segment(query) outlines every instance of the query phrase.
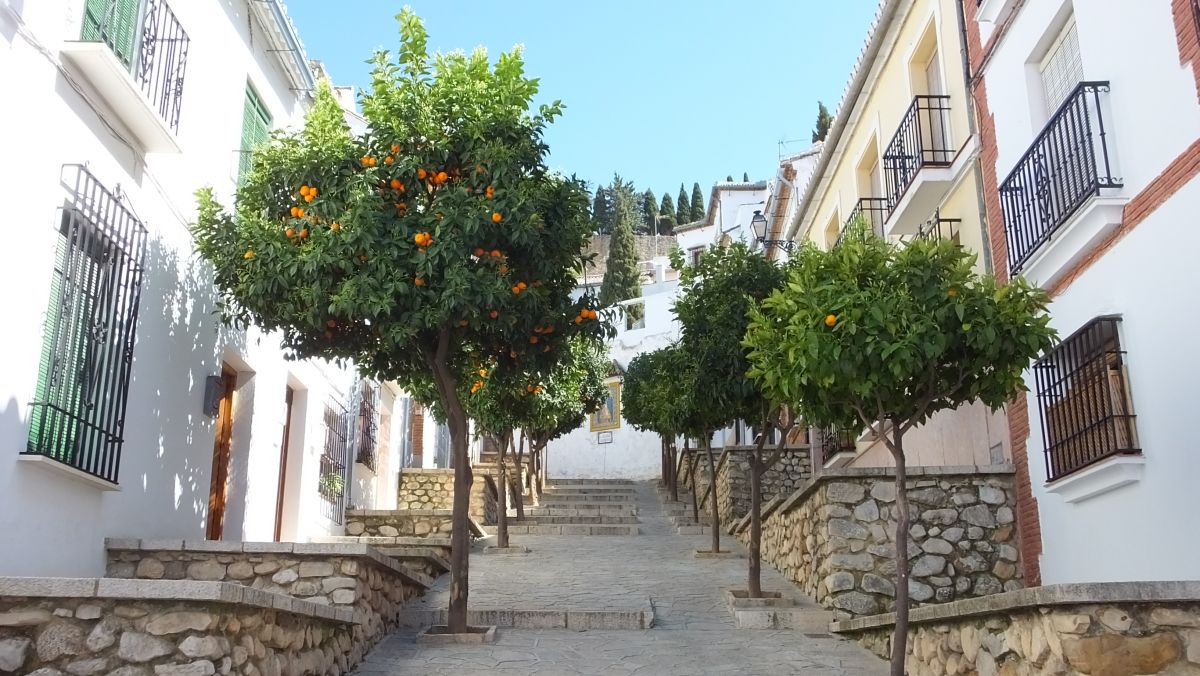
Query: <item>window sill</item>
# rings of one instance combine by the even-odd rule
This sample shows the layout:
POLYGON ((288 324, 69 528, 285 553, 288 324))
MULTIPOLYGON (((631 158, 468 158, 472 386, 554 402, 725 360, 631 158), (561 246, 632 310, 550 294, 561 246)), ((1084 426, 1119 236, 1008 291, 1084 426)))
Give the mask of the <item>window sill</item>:
POLYGON ((1011 12, 1015 4, 1015 0, 983 0, 979 3, 976 15, 976 19, 981 22, 990 23, 994 25, 998 24, 1004 20, 1011 12))
POLYGON ((1144 470, 1144 457, 1140 455, 1117 455, 1101 461, 1062 478, 1046 484, 1047 492, 1059 495, 1066 503, 1077 503, 1141 480, 1144 470))
POLYGON ((122 490, 119 485, 89 474, 46 456, 26 453, 21 453, 18 457, 19 461, 27 463, 31 466, 40 468, 58 475, 68 477, 74 480, 105 492, 122 490))

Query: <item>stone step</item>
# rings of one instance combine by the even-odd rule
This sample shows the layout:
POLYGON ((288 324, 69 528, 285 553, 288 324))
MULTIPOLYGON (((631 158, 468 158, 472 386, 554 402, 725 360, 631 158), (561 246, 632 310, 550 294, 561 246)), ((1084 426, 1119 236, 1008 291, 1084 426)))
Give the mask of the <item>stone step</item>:
MULTIPOLYGON (((472 608, 468 610, 468 624, 476 626, 492 626, 527 629, 571 629, 579 631, 590 630, 643 630, 652 627, 654 616, 652 608, 648 605, 644 608, 601 610, 536 610, 472 608)), ((406 628, 415 628, 446 623, 447 609, 408 608, 400 613, 399 626, 406 628)))
MULTIPOLYGON (((607 505, 602 507, 589 507, 585 508, 569 507, 549 507, 541 506, 530 508, 526 508, 525 513, 527 517, 555 516, 579 516, 583 517, 598 516, 632 516, 639 513, 636 507, 631 508, 621 505, 607 505)), ((510 513, 514 513, 511 509, 510 513)))
MULTIPOLYGON (((635 524, 564 524, 532 525, 510 524, 508 528, 510 535, 553 535, 576 536, 631 536, 640 534, 640 527, 635 524)), ((496 526, 486 526, 485 528, 491 536, 496 533, 496 526)))
POLYGON ((711 527, 700 525, 682 525, 677 527, 677 533, 680 535, 704 535, 711 534, 711 527))
POLYGON ((635 524, 640 522, 636 516, 628 515, 605 515, 601 516, 540 516, 528 517, 523 520, 514 520, 518 525, 547 525, 580 524, 588 525, 601 524, 635 524))
POLYGON ((369 545, 377 547, 424 547, 444 549, 447 555, 451 546, 449 537, 395 537, 373 536, 313 536, 308 539, 315 543, 356 543, 369 545))
POLYGON ((585 493, 561 493, 554 491, 546 491, 543 495, 542 499, 547 502, 562 501, 570 502, 575 501, 616 502, 628 502, 633 503, 637 501, 636 494, 631 493, 609 492, 609 491, 585 493))
POLYGON ((606 484, 626 486, 631 486, 635 485, 635 481, 628 479, 592 479, 570 478, 553 478, 547 480, 547 486, 581 484, 587 484, 591 485, 602 484, 606 484))
POLYGON ((447 554, 442 547, 401 546, 397 547, 392 546, 374 545, 379 551, 392 558, 400 560, 423 558, 429 560, 442 573, 449 572, 450 566, 447 554))
POLYGON ((618 494, 635 496, 637 492, 635 488, 624 488, 613 486, 604 487, 583 485, 562 485, 560 486, 554 486, 544 491, 544 495, 589 494, 618 494))
POLYGON ((545 496, 541 504, 546 506, 585 507, 602 506, 611 504, 632 507, 636 506, 636 501, 624 496, 592 496, 545 496))

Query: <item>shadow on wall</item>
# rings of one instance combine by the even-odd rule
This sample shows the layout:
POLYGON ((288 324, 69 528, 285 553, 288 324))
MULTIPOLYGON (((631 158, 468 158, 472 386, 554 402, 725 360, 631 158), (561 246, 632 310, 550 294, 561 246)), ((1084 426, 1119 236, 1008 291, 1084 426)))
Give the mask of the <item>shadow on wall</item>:
POLYGON ((123 491, 113 496, 114 510, 105 526, 114 531, 103 535, 149 537, 159 536, 203 538, 206 518, 212 465, 214 422, 202 412, 206 376, 220 374, 222 346, 240 349, 245 343, 244 332, 222 325, 216 313, 216 297, 207 265, 193 257, 183 258, 178 250, 155 236, 148 246, 128 404, 120 481, 123 491))

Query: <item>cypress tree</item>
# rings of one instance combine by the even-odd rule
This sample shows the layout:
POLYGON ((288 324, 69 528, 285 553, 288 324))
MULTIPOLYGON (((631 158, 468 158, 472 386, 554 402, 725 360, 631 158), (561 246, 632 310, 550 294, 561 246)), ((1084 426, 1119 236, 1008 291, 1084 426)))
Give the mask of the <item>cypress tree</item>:
POLYGON ((823 102, 818 101, 818 112, 814 130, 812 133, 812 142, 824 141, 827 135, 832 122, 832 117, 823 102))
POLYGON ((608 234, 612 232, 613 216, 613 208, 611 202, 611 192, 607 186, 598 186, 595 192, 592 208, 592 215, 593 231, 597 234, 608 234))
POLYGON ((704 199, 698 181, 693 186, 691 196, 690 208, 692 221, 698 221, 705 218, 704 199))
POLYGON ((676 220, 679 225, 683 225, 692 221, 692 214, 688 194, 685 189, 683 184, 681 183, 677 200, 676 220))
POLYGON ((601 306, 610 306, 620 301, 641 296, 641 282, 638 267, 638 255, 634 233, 634 226, 637 219, 637 205, 625 195, 618 192, 615 207, 615 222, 610 244, 605 273, 601 285, 599 299, 601 306))
POLYGON ((733 182, 733 178, 732 175, 727 175, 726 179, 724 180, 727 182, 733 182))
POLYGON ((646 234, 657 234, 657 228, 659 216, 659 210, 657 200, 652 190, 647 189, 643 195, 642 204, 643 223, 640 231, 646 234))
POLYGON ((673 200, 670 194, 664 194, 659 209, 660 220, 662 224, 660 230, 660 234, 673 234, 676 223, 676 214, 673 200))
POLYGON ((746 183, 747 183, 751 182, 748 176, 748 172, 744 172, 742 181, 746 183))

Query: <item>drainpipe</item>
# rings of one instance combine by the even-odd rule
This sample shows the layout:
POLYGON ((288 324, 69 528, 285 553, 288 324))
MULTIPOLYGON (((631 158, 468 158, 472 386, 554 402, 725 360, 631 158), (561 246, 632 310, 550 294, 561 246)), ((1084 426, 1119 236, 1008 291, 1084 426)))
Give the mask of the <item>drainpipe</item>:
MULTIPOLYGON (((960 49, 968 115, 969 133, 979 139, 982 146, 973 95, 973 79, 971 70, 968 37, 963 0, 959 0, 956 4, 956 13, 960 35, 960 49)), ((975 176, 975 183, 978 207, 980 215, 981 253, 985 273, 993 274, 994 270, 991 251, 982 166, 982 147, 977 152, 973 164, 972 170, 975 176)))

